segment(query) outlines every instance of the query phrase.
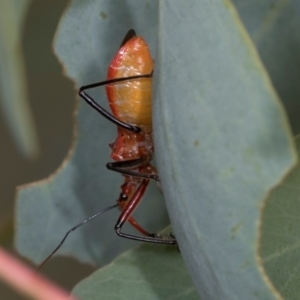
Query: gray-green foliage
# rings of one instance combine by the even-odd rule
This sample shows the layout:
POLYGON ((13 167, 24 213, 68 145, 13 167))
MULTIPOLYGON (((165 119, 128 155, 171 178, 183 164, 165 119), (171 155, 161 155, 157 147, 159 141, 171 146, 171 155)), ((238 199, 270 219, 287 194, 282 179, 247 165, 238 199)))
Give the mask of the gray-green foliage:
MULTIPOLYGON (((121 190, 122 175, 106 170, 105 163, 110 160, 108 144, 112 142, 116 135, 116 127, 83 102, 80 102, 77 117, 77 128, 76 141, 70 154, 57 173, 42 184, 24 188, 19 191, 17 217, 17 249, 38 264, 57 246, 67 230, 93 214, 110 205, 114 204, 121 190)), ((120 4, 119 16, 115 16, 119 21, 111 20, 114 13, 114 5, 107 1, 105 8, 100 2, 90 1, 84 5, 81 1, 74 1, 59 25, 58 34, 54 44, 55 51, 59 59, 63 63, 67 73, 76 83, 76 90, 81 85, 104 80, 109 62, 115 54, 128 28, 139 28, 145 35, 151 46, 152 53, 155 53, 155 36, 157 20, 157 8, 156 4, 137 6, 126 3, 120 4), (140 12, 140 19, 130 17, 132 11, 140 12), (125 22, 132 19, 131 23, 125 22)), ((113 229, 119 213, 116 209, 105 214, 79 229, 70 236, 60 250, 60 254, 72 255, 83 261, 100 265, 108 262, 125 250, 136 245, 130 241, 117 238, 113 229)), ((147 228, 151 231, 156 231, 166 226, 168 221, 162 196, 153 183, 141 206, 137 218, 147 228), (155 212, 154 217, 148 212, 155 212)), ((90 93, 102 104, 107 107, 104 87, 90 93)))
MULTIPOLYGON (((73 1, 61 22, 55 46, 56 51, 68 74, 79 85, 104 79, 108 63, 114 54, 127 30, 132 27, 147 40, 155 57, 154 131, 157 163, 170 216, 183 258, 196 288, 203 299, 275 299, 278 294, 264 279, 259 252, 270 261, 273 253, 288 255, 291 251, 280 252, 285 242, 276 243, 271 235, 259 229, 275 223, 261 211, 264 204, 266 213, 275 201, 266 201, 271 189, 281 181, 297 160, 286 116, 268 75, 257 53, 261 55, 277 91, 288 109, 295 133, 298 129, 295 108, 299 99, 297 69, 299 58, 298 38, 294 33, 298 28, 299 6, 296 1, 235 1, 240 16, 229 1, 210 0, 190 1, 124 1, 116 3, 110 0, 85 2, 73 1), (252 43, 239 18, 244 22, 257 48, 252 43), (294 63, 291 74, 284 72, 292 60, 294 63), (285 42, 277 46, 276 36, 285 42)), ((104 146, 115 137, 115 128, 82 103, 78 113, 78 138, 72 154, 56 175, 42 185, 21 190, 18 202, 18 248, 27 256, 39 261, 46 256, 67 229, 96 210, 106 206, 116 199, 121 177, 105 170, 104 166, 108 156, 108 149, 104 146)), ((186 299, 191 299, 195 292, 189 282, 183 287, 181 281, 186 279, 180 255, 161 248, 145 246, 130 252, 96 273, 75 288, 75 293, 85 299, 134 299, 142 296, 147 299, 166 299, 174 297, 156 290, 158 277, 162 289, 171 287, 166 279, 169 272, 174 286, 183 288, 176 294, 186 294, 186 299), (164 269, 154 268, 155 264, 164 264, 164 269)), ((79 259, 101 264, 110 260, 131 244, 115 238, 112 228, 116 214, 112 212, 73 234, 60 253, 76 255, 79 259)), ((140 215, 143 222, 149 217, 147 228, 156 229, 160 227, 157 221, 163 209, 152 201, 162 202, 154 190, 151 197, 143 201, 144 213, 140 215)), ((274 276, 278 270, 289 274, 291 265, 285 265, 286 258, 276 261, 281 267, 265 269, 276 288, 285 295, 282 285, 292 287, 294 296, 298 294, 299 284, 284 283, 284 277, 274 276)), ((297 260, 297 243, 294 243, 289 261, 297 260)), ((93 94, 101 103, 105 102, 102 91, 93 94)), ((279 217, 276 226, 284 226, 285 219, 279 217)), ((297 240, 297 226, 293 224, 293 236, 297 240)), ((297 201, 297 192, 293 191, 293 201, 297 201)))
POLYGON ((155 140, 159 172, 161 176, 164 193, 174 230, 178 238, 183 257, 200 295, 205 299, 250 299, 255 296, 264 299, 274 299, 273 294, 262 278, 257 256, 259 235, 259 226, 262 204, 268 193, 294 164, 295 156, 287 122, 282 108, 255 50, 242 25, 232 4, 218 1, 201 1, 188 3, 184 9, 179 9, 179 3, 162 1, 160 7, 160 19, 159 38, 156 74, 156 103, 154 112, 155 140), (185 26, 175 26, 183 19, 185 26), (193 24, 201 24, 200 28, 193 24))
POLYGON ((154 245, 145 245, 129 251, 119 257, 109 265, 97 271, 77 285, 72 292, 81 299, 90 300, 109 298, 110 299, 129 299, 133 300, 146 299, 162 299, 195 300, 199 299, 197 292, 193 285, 178 251, 174 248, 166 246, 158 247, 154 245))
MULTIPOLYGON (((300 254, 300 218, 299 214, 300 210, 300 198, 299 194, 300 188, 300 169, 298 165, 289 176, 284 180, 280 186, 273 190, 265 204, 262 216, 263 221, 261 229, 260 252, 263 265, 273 284, 285 299, 294 300, 299 299, 299 270, 300 266, 299 262, 300 254)), ((296 138, 298 157, 300 156, 300 136, 296 138)))
POLYGON ((30 0, 17 1, 11 0, 3 0, 0 4, 0 57, 1 61, 0 72, 0 105, 3 116, 15 142, 22 154, 30 158, 35 157, 38 153, 39 149, 37 140, 36 131, 30 108, 28 102, 27 84, 24 59, 22 50, 22 33, 25 16, 30 4, 30 0))

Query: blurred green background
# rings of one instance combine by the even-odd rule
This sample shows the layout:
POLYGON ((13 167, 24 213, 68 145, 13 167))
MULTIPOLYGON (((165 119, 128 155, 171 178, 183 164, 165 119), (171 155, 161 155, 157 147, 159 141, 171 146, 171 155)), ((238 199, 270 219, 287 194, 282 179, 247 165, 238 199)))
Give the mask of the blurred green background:
MULTIPOLYGON (((28 93, 29 103, 37 130, 38 140, 40 147, 39 156, 35 159, 26 159, 19 150, 5 121, 3 109, 0 113, 0 134, 1 138, 0 157, 0 181, 1 189, 0 212, 0 244, 17 256, 13 247, 13 224, 14 202, 16 186, 28 183, 45 178, 59 167, 66 155, 71 145, 73 126, 73 113, 76 94, 72 82, 62 75, 62 68, 52 51, 52 43, 57 25, 60 17, 69 2, 65 0, 55 1, 46 0, 44 1, 32 0, 25 18, 22 34, 22 43, 26 67, 26 74, 28 86, 28 93)), ((70 290, 81 278, 86 277, 94 268, 80 264, 72 259, 54 258, 52 263, 44 267, 43 272, 59 284, 70 290)), ((0 281, 0 300, 26 299, 16 293, 9 287, 0 281)))

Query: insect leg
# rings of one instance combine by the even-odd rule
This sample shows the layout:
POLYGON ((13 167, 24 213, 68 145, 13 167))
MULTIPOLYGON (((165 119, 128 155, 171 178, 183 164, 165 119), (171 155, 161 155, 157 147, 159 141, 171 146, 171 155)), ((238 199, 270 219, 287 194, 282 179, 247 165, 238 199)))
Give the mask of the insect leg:
POLYGON ((144 235, 149 236, 152 234, 139 225, 137 221, 132 217, 131 216, 128 220, 129 223, 136 229, 141 233, 144 235))
POLYGON ((140 202, 146 190, 149 183, 149 179, 143 179, 141 183, 138 187, 130 200, 122 212, 115 226, 115 230, 117 234, 121 237, 139 241, 151 243, 166 244, 177 245, 176 239, 172 236, 163 236, 156 234, 150 234, 146 237, 128 234, 121 232, 123 226, 130 218, 132 214, 140 202))
POLYGON ((100 82, 95 83, 84 86, 82 86, 79 90, 79 96, 83 98, 86 102, 103 116, 115 124, 123 128, 137 133, 141 131, 141 129, 137 126, 132 125, 124 122, 118 119, 98 104, 93 98, 88 95, 85 91, 86 90, 113 83, 144 78, 151 78, 152 76, 152 72, 151 74, 139 75, 121 78, 117 78, 100 82))
POLYGON ((143 158, 139 158, 139 159, 128 160, 124 161, 110 162, 106 164, 106 167, 110 170, 126 175, 137 177, 152 179, 156 181, 160 181, 159 177, 158 175, 154 173, 138 172, 130 170, 130 169, 139 167, 140 166, 144 163, 144 159, 143 158))
MULTIPOLYGON (((136 183, 131 181, 128 181, 128 177, 126 177, 125 180, 125 182, 121 187, 122 192, 121 193, 118 200, 117 200, 119 208, 123 211, 126 207, 130 198, 131 198, 134 193, 136 189, 136 183)), ((148 236, 152 234, 148 232, 148 231, 141 227, 133 217, 130 217, 128 220, 129 223, 142 234, 148 236)))

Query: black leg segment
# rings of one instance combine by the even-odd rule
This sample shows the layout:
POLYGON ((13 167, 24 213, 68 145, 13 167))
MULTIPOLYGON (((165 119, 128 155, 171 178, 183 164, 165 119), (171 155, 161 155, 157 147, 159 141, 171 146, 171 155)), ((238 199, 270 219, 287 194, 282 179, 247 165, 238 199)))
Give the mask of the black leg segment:
POLYGON ((150 174, 133 171, 130 169, 135 168, 136 168, 140 166, 144 163, 144 161, 141 157, 141 159, 128 160, 124 161, 110 162, 106 164, 106 167, 110 170, 126 175, 137 177, 152 179, 156 181, 160 181, 159 176, 156 174, 148 173, 150 174))
POLYGON ((94 88, 105 85, 124 81, 141 79, 142 78, 150 78, 152 77, 152 73, 150 74, 133 76, 121 78, 117 78, 96 83, 84 86, 82 86, 79 90, 79 95, 92 107, 102 115, 109 120, 115 124, 123 128, 136 133, 140 132, 142 130, 137 126, 135 126, 122 121, 115 117, 96 102, 93 98, 88 95, 85 91, 86 90, 94 88))

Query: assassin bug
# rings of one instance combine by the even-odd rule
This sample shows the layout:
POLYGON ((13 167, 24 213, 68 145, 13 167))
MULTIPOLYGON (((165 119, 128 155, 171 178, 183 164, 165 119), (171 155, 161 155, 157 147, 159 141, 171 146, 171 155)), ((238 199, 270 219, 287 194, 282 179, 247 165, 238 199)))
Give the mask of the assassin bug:
POLYGON ((119 207, 122 212, 116 223, 115 228, 116 233, 122 237, 134 240, 152 243, 163 244, 177 245, 177 241, 173 235, 165 236, 149 232, 139 225, 132 215, 135 209, 140 202, 147 189, 150 180, 152 179, 159 183, 159 179, 155 167, 150 163, 153 157, 154 150, 152 134, 152 102, 151 104, 153 61, 148 46, 145 40, 141 37, 136 36, 135 31, 131 29, 126 35, 121 45, 119 50, 113 59, 108 69, 107 80, 84 86, 80 88, 79 94, 86 102, 103 116, 113 123, 117 125, 118 134, 114 143, 110 144, 112 151, 110 157, 116 161, 107 163, 106 167, 111 170, 121 173, 124 177, 124 182, 121 188, 121 192, 116 204, 108 207, 80 223, 67 232, 64 238, 54 251, 48 256, 40 266, 39 269, 45 264, 60 247, 70 233, 87 222, 107 211, 113 208, 119 207), (112 114, 105 110, 88 95, 85 91, 104 85, 106 86, 106 92, 109 104, 112 114), (120 231, 127 221, 140 232, 143 236, 128 234, 120 231))

